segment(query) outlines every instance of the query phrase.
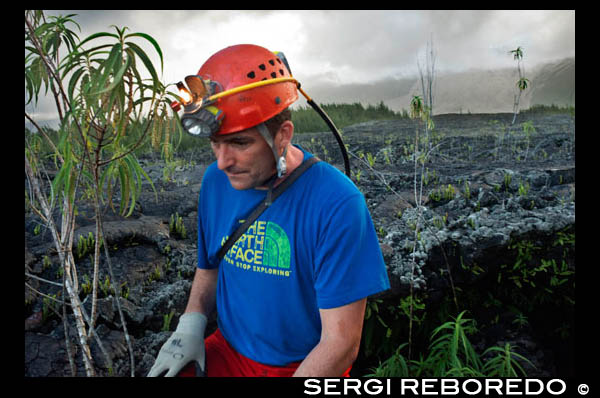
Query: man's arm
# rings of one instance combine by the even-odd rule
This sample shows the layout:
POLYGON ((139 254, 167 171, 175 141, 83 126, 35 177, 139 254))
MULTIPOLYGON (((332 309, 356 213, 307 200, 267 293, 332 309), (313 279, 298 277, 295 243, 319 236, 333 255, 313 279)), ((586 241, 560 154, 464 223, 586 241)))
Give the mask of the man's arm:
POLYGON ((208 317, 215 307, 216 295, 216 290, 218 275, 218 268, 212 269, 203 269, 197 268, 195 274, 186 308, 184 313, 193 312, 199 312, 208 317))
POLYGON ((365 298, 344 306, 331 309, 321 309, 320 314, 322 326, 321 340, 299 366, 294 375, 301 377, 339 377, 352 365, 358 354, 366 304, 365 298))

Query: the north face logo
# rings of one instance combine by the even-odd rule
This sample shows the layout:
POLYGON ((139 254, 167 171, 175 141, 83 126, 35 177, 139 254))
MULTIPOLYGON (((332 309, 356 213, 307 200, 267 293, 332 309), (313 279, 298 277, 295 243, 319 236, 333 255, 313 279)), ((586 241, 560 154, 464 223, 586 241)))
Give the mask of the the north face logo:
MULTIPOLYGON (((282 228, 277 224, 273 222, 261 221, 255 221, 230 249, 224 258, 226 262, 242 269, 271 274, 289 276, 290 272, 291 256, 291 250, 288 236, 282 228)), ((222 246, 228 237, 224 236, 221 242, 222 246)))
POLYGON ((284 230, 277 224, 273 222, 268 222, 267 224, 265 236, 265 248, 263 258, 263 265, 288 269, 290 266, 290 257, 291 257, 289 240, 284 230))

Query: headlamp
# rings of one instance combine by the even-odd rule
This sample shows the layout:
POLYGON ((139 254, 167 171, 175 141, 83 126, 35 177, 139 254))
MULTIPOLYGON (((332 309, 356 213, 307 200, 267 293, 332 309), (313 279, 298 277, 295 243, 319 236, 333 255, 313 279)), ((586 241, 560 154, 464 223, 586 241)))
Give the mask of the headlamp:
POLYGON ((182 82, 178 82, 177 85, 179 92, 180 95, 184 104, 185 105, 189 104, 193 101, 193 97, 189 90, 188 90, 182 82))
MULTIPOLYGON (((200 137, 208 137, 217 132, 219 128, 224 115, 222 111, 212 105, 217 98, 210 97, 223 90, 221 86, 218 82, 204 80, 201 76, 191 75, 185 78, 188 88, 181 82, 176 83, 184 106, 184 114, 181 119, 182 126, 186 132, 192 135, 200 137)), ((180 108, 180 103, 174 102, 170 106, 177 112, 180 108)))
POLYGON ((182 125, 185 131, 192 135, 200 137, 209 137, 219 130, 220 125, 224 115, 222 111, 213 106, 208 106, 206 107, 200 108, 192 113, 185 113, 182 118, 182 125))

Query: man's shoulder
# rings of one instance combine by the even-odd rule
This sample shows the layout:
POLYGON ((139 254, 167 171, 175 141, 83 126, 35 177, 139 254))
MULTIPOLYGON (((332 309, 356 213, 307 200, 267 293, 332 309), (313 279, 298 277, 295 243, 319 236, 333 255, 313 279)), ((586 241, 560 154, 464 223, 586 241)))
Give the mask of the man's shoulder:
POLYGON ((362 194, 353 182, 341 171, 336 167, 324 161, 320 161, 312 166, 309 170, 309 178, 307 178, 306 183, 314 194, 322 197, 325 196, 331 196, 339 199, 345 197, 358 195, 362 196, 362 194))

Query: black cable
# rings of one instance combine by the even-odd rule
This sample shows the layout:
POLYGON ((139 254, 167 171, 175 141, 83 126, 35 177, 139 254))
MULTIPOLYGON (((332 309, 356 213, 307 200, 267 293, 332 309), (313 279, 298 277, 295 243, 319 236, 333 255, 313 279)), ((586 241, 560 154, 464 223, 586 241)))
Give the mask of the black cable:
POLYGON ((320 107, 320 106, 311 99, 307 99, 308 104, 318 113, 327 124, 334 135, 340 147, 344 161, 345 170, 345 174, 349 177, 351 177, 350 166, 348 155, 347 151, 339 131, 336 127, 333 122, 330 118, 320 107))

